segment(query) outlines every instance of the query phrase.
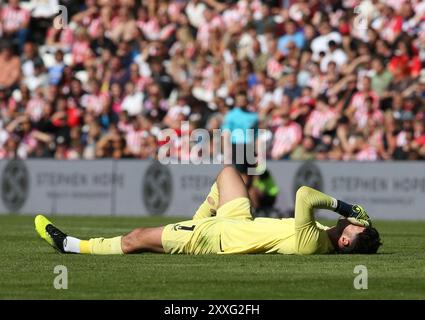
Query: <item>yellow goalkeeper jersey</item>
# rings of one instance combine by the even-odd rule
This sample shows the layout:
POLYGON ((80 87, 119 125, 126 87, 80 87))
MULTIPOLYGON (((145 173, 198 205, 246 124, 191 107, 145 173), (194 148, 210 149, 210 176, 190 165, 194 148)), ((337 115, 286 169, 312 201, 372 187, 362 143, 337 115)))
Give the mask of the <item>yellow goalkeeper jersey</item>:
POLYGON ((220 253, 224 254, 247 253, 269 253, 292 254, 321 254, 334 252, 334 248, 326 232, 327 228, 316 221, 297 230, 295 227, 295 219, 291 218, 278 219, 270 218, 257 218, 253 220, 244 220, 224 219, 217 219, 216 223, 219 224, 221 249, 220 253))
POLYGON ((295 218, 278 219, 274 218, 252 218, 249 198, 237 198, 225 204, 217 210, 217 216, 208 218, 196 218, 178 223, 167 225, 164 229, 162 236, 162 244, 166 253, 202 254, 218 253, 223 254, 250 253, 269 253, 292 254, 322 254, 334 252, 334 248, 326 232, 327 228, 314 220, 314 209, 333 209, 334 199, 320 192, 304 186, 297 194, 295 213, 295 218))

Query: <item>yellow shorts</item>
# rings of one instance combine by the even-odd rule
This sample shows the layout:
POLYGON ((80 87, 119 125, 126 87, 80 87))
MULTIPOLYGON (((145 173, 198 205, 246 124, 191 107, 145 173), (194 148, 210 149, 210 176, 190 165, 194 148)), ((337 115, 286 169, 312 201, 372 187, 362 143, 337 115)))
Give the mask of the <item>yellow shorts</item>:
POLYGON ((189 220, 165 226, 162 235, 162 245, 166 253, 175 254, 210 254, 222 252, 220 242, 221 228, 221 224, 225 218, 230 219, 252 219, 250 202, 248 198, 238 198, 228 202, 219 208, 218 208, 216 217, 206 218, 193 220, 189 220))
POLYGON ((245 219, 252 219, 251 208, 250 199, 243 197, 237 198, 226 203, 218 208, 216 218, 222 218, 245 219))

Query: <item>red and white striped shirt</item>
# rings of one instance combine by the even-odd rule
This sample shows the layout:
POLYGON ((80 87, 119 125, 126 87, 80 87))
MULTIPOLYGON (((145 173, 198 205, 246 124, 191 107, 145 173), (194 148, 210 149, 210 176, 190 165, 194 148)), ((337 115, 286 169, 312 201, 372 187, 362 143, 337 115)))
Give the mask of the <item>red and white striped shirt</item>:
POLYGON ((78 41, 78 40, 73 43, 72 47, 72 51, 73 63, 76 64, 80 64, 84 63, 85 60, 88 55, 88 51, 90 48, 90 43, 87 41, 78 41))
POLYGON ((24 25, 28 23, 30 18, 30 14, 28 10, 21 8, 14 8, 8 5, 6 5, 1 12, 1 19, 3 23, 4 30, 8 31, 10 30, 21 29, 25 26, 24 25))
POLYGON ((406 146, 409 142, 408 135, 406 131, 401 131, 397 134, 396 139, 396 143, 397 147, 401 147, 406 146))
POLYGON ((213 82, 214 70, 213 66, 209 65, 201 71, 201 74, 203 78, 203 81, 202 81, 204 89, 208 90, 209 91, 213 90, 213 82))
POLYGON ((375 129, 368 138, 368 143, 373 147, 377 148, 377 149, 383 145, 384 134, 384 130, 380 128, 376 129, 375 129))
POLYGON ((203 24, 198 28, 197 39, 203 49, 208 49, 209 45, 210 34, 211 30, 215 29, 216 28, 222 28, 223 26, 223 21, 221 17, 222 16, 216 15, 210 22, 206 22, 203 24))
POLYGON ((34 136, 35 130, 32 130, 32 131, 25 135, 22 139, 17 151, 19 156, 22 158, 27 158, 30 153, 35 149, 38 143, 38 141, 34 136))
POLYGON ((307 126, 311 126, 311 135, 315 138, 319 138, 324 130, 328 122, 335 119, 336 115, 335 112, 329 109, 325 111, 313 110, 308 119, 306 124, 307 126))
POLYGON ((172 36, 172 35, 175 31, 176 30, 176 26, 173 24, 169 24, 167 25, 161 29, 159 35, 159 39, 163 41, 167 39, 172 36))
POLYGON ((390 20, 384 21, 383 20, 384 27, 382 31, 380 33, 380 37, 386 40, 391 42, 400 34, 402 30, 403 18, 400 16, 394 16, 396 17, 392 17, 390 20))
POLYGON ((33 122, 38 122, 40 119, 42 115, 45 104, 45 102, 43 98, 39 97, 34 97, 29 100, 26 107, 26 112, 30 117, 33 122))
POLYGON ((382 111, 380 110, 373 110, 372 112, 368 112, 360 109, 354 114, 354 117, 357 122, 357 127, 360 128, 364 128, 371 119, 375 124, 383 124, 384 120, 384 115, 382 111))
POLYGON ((285 125, 281 125, 275 132, 271 154, 273 158, 278 158, 286 154, 291 151, 291 147, 295 144, 300 143, 302 138, 302 131, 301 126, 295 122, 291 122, 285 125))
POLYGON ((137 156, 140 154, 142 141, 148 134, 148 132, 144 130, 138 130, 130 129, 127 133, 125 139, 126 139, 126 143, 130 152, 134 155, 137 156))
POLYGON ((99 32, 100 28, 102 24, 102 21, 100 17, 96 18, 91 20, 88 24, 88 32, 91 37, 96 37, 99 32))
POLYGON ((133 127, 131 123, 120 120, 117 125, 118 128, 120 132, 127 133, 131 131, 133 127))
POLYGON ((276 79, 280 78, 284 68, 283 64, 279 63, 276 59, 273 58, 268 61, 266 69, 267 73, 268 76, 272 78, 276 79))
POLYGON ((360 151, 355 155, 355 159, 358 161, 374 161, 378 160, 378 155, 376 150, 377 149, 371 146, 369 146, 360 151))
POLYGON ((355 112, 354 116, 360 127, 364 126, 370 115, 367 107, 365 102, 368 97, 372 98, 372 109, 376 111, 371 115, 375 118, 380 122, 379 118, 381 117, 377 111, 379 110, 379 97, 375 92, 371 91, 367 93, 363 92, 358 92, 352 97, 351 101, 351 105, 355 108, 355 112))
POLYGON ((249 4, 245 1, 238 1, 238 2, 234 7, 224 11, 222 15, 223 16, 223 20, 225 24, 228 28, 236 24, 246 25, 247 22, 250 15, 249 4))
POLYGON ((356 110, 362 109, 366 109, 365 101, 367 97, 371 97, 373 101, 372 103, 375 110, 379 108, 379 98, 377 94, 373 91, 371 91, 367 93, 362 92, 358 92, 352 97, 351 104, 352 105, 356 108, 356 110))
POLYGON ((156 18, 152 18, 147 21, 142 21, 140 20, 136 22, 136 23, 138 27, 142 32, 145 37, 149 40, 158 40, 161 29, 157 19, 156 18))
POLYGON ((99 93, 101 94, 87 94, 83 95, 81 101, 81 105, 89 111, 93 111, 95 115, 99 115, 102 111, 103 110, 103 106, 108 102, 108 94, 104 93, 99 93))

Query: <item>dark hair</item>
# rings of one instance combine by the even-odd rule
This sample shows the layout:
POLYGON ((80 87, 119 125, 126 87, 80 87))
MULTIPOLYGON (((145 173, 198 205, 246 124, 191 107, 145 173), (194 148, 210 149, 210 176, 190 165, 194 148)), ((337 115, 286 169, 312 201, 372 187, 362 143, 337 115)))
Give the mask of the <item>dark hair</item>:
POLYGON ((329 101, 327 96, 324 94, 320 94, 317 98, 318 99, 315 101, 320 102, 327 104, 328 104, 329 101))
POLYGON ((358 234, 356 236, 350 245, 350 246, 340 249, 340 253, 351 254, 372 254, 377 253, 378 249, 382 245, 380 237, 378 232, 375 228, 371 227, 369 228, 365 228, 365 230, 358 234))
POLYGON ((335 47, 339 46, 337 44, 334 40, 330 40, 328 43, 328 46, 331 47, 331 46, 335 47))
POLYGON ((235 95, 235 97, 239 96, 243 96, 247 98, 247 92, 244 90, 240 89, 235 95))

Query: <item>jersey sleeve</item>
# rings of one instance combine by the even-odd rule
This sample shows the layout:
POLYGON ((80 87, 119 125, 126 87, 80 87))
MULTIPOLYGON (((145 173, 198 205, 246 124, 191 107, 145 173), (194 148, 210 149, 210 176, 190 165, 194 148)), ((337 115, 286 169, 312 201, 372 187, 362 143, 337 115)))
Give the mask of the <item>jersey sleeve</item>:
POLYGON ((330 196, 308 187, 303 186, 297 191, 295 207, 295 252, 298 254, 309 255, 307 254, 325 253, 329 249, 330 241, 325 230, 319 228, 316 223, 314 216, 314 209, 327 209, 332 210, 334 201, 330 196))

